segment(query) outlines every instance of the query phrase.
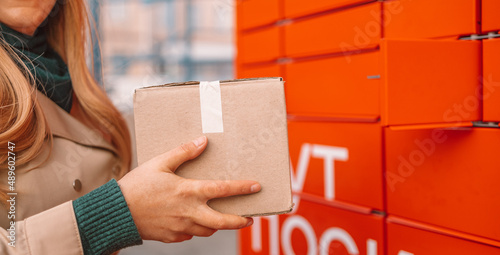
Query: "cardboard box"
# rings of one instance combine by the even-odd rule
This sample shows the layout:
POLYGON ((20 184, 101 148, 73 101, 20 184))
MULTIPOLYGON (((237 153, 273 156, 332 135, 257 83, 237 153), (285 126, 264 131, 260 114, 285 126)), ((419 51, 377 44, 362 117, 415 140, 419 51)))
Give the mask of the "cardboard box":
POLYGON ((387 235, 388 255, 418 255, 422 254, 429 255, 440 255, 444 254, 465 255, 477 254, 486 255, 493 255, 500 254, 500 248, 493 245, 495 244, 486 244, 479 242, 474 237, 463 235, 459 233, 445 232, 431 228, 431 229, 424 225, 406 220, 402 220, 389 216, 387 226, 387 235))
POLYGON ((286 57, 301 57, 328 54, 331 53, 345 53, 351 51, 358 51, 362 49, 375 48, 379 44, 381 35, 381 23, 380 19, 381 3, 372 3, 331 13, 298 20, 284 27, 285 31, 285 53, 286 57))
POLYGON ((452 37, 458 38, 463 35, 477 34, 479 30, 478 16, 479 10, 478 0, 444 0, 440 1, 428 0, 420 0, 416 1, 410 0, 392 0, 383 3, 384 13, 384 37, 398 39, 407 38, 420 39, 429 38, 452 37))
POLYGON ((483 121, 489 121, 500 122, 500 68, 499 70, 500 62, 500 39, 488 39, 482 41, 483 45, 483 93, 483 121))
POLYGON ((262 191, 256 194, 210 200, 209 205, 216 210, 226 213, 249 216, 285 213, 292 209, 286 115, 283 82, 281 78, 265 78, 261 79, 233 80, 217 82, 188 82, 149 87, 136 90, 134 98, 134 113, 138 160, 140 164, 183 143, 203 135, 207 136, 209 142, 205 152, 199 157, 182 165, 176 172, 179 176, 195 179, 232 180, 256 180, 262 185, 262 191))
POLYGON ((420 129, 398 130, 391 127, 385 129, 385 150, 387 211, 389 214, 466 233, 500 241, 500 222, 497 217, 500 213, 500 204, 496 202, 500 196, 500 190, 497 183, 500 178, 498 150, 500 152, 500 128, 469 128, 465 127, 449 129, 420 129))
POLYGON ((482 4, 481 8, 482 18, 481 22, 482 30, 483 33, 487 32, 496 31, 500 30, 500 15, 499 17, 498 12, 500 9, 500 1, 496 0, 482 0, 482 4))
POLYGON ((380 123, 318 122, 288 121, 289 133, 290 153, 293 170, 292 186, 294 193, 304 193, 316 196, 328 201, 339 201, 369 208, 383 210, 383 204, 382 134, 380 123))
POLYGON ((302 198, 300 204, 293 213, 285 215, 263 217, 254 219, 254 223, 251 227, 240 230, 240 254, 245 255, 270 254, 366 254, 384 254, 384 221, 382 216, 356 210, 348 207, 340 208, 302 198))

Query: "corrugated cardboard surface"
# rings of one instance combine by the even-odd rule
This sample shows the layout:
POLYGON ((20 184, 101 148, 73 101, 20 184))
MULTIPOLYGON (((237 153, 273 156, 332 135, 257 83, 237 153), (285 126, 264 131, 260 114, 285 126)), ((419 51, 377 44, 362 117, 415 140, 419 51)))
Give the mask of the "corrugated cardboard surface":
POLYGON ((184 178, 223 180, 256 180, 262 185, 262 191, 256 194, 215 199, 208 202, 211 207, 221 212, 248 216, 290 212, 292 205, 288 148, 286 114, 283 81, 279 78, 220 81, 224 133, 202 133, 199 83, 195 82, 149 87, 136 90, 134 101, 134 112, 138 160, 139 164, 200 136, 206 135, 209 141, 205 152, 196 159, 183 164, 176 173, 184 178))

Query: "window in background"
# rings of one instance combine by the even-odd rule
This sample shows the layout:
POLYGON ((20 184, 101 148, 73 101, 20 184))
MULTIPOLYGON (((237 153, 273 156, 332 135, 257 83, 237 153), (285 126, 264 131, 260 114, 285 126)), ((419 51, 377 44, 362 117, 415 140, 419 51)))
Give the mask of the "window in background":
POLYGON ((98 26, 100 35, 103 64, 104 83, 109 94, 115 104, 125 113, 131 112, 133 90, 139 87, 162 84, 171 82, 193 80, 212 80, 231 79, 233 75, 233 62, 234 56, 233 35, 234 5, 232 0, 104 0, 99 2, 99 13, 98 26))

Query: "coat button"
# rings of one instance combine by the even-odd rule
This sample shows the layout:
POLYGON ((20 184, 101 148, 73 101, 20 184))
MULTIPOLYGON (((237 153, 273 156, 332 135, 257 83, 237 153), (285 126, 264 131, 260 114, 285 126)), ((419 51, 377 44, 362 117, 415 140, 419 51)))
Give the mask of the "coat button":
POLYGON ((75 179, 73 183, 73 186, 74 190, 78 192, 81 191, 82 185, 81 181, 79 179, 75 179))

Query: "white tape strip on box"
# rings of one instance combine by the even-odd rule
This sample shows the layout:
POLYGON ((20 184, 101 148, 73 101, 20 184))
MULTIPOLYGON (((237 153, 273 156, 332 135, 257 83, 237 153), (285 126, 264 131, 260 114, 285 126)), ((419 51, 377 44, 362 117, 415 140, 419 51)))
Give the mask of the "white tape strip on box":
POLYGON ((199 86, 200 94, 200 101, 202 124, 202 129, 203 133, 223 133, 223 127, 222 110, 221 101, 220 82, 218 81, 206 82, 208 81, 202 81, 199 86))

